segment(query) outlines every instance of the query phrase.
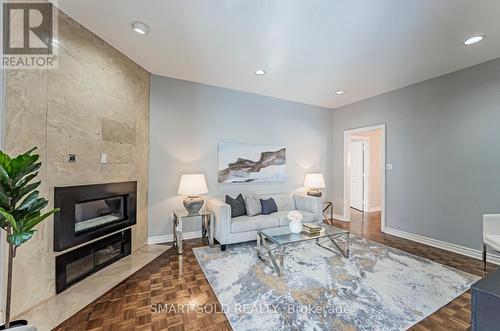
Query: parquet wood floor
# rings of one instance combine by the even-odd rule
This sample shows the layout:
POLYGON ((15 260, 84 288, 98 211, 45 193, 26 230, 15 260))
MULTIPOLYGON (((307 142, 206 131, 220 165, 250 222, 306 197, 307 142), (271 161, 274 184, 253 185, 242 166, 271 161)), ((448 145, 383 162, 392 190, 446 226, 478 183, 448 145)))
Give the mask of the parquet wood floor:
MULTIPOLYGON (((185 241, 185 254, 181 256, 171 249, 124 281, 55 329, 59 331, 66 330, 78 331, 83 330, 206 330, 230 330, 231 328, 224 314, 220 312, 221 308, 193 253, 192 248, 207 245, 199 239, 185 241), (150 307, 156 304, 173 304, 177 305, 198 304, 207 304, 218 312, 176 311, 167 311, 156 313, 150 307)), ((350 228, 352 233, 416 255, 428 258, 437 262, 481 276, 482 270, 480 261, 464 256, 381 233, 379 213, 361 213, 353 211, 351 223, 334 221, 335 225, 350 228)), ((411 328, 411 330, 466 330, 470 328, 470 293, 467 292, 411 328)), ((494 266, 489 264, 489 271, 493 270, 494 266)))

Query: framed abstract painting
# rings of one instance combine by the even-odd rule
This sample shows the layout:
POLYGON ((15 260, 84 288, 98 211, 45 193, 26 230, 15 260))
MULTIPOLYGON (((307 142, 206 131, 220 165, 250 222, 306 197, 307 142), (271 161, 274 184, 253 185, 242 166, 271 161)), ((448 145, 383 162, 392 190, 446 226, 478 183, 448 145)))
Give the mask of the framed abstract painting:
POLYGON ((220 142, 218 146, 218 183, 225 183, 265 182, 281 182, 285 181, 286 177, 285 169, 286 165, 286 148, 281 146, 250 144, 236 143, 220 142))

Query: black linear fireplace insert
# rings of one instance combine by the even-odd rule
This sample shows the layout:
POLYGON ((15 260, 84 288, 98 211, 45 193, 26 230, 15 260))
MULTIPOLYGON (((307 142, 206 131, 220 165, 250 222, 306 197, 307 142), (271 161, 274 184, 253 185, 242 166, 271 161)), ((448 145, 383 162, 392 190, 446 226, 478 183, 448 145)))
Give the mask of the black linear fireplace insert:
POLYGON ((75 249, 56 257, 56 293, 60 293, 69 287, 101 269, 117 261, 126 256, 131 254, 131 229, 127 229, 110 235, 86 245, 75 249))
POLYGON ((74 246, 103 236, 127 227, 136 223, 136 198, 137 182, 128 182, 66 187, 55 187, 54 206, 60 208, 60 212, 54 215, 54 251, 61 251, 74 246))

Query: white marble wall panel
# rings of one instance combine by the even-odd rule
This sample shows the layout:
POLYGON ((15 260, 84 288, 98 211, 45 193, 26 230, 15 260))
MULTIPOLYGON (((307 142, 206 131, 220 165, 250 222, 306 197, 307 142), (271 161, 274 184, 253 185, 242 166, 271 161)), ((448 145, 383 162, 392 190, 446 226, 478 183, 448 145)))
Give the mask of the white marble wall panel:
MULTIPOLYGON (((44 182, 40 192, 50 200, 49 207, 53 206, 53 187, 58 186, 78 185, 136 180, 138 184, 138 207, 137 224, 133 229, 133 249, 137 250, 145 245, 147 240, 147 204, 149 117, 149 73, 69 17, 61 13, 59 19, 59 61, 57 70, 13 70, 8 72, 7 79, 5 126, 5 151, 14 155, 37 145, 43 166, 38 177, 44 182), (100 164, 100 153, 108 154, 109 164, 100 164), (68 163, 69 153, 77 155, 77 163, 68 163)), ((53 220, 49 219, 39 227, 33 239, 19 249, 14 268, 13 314, 17 315, 28 310, 37 304, 55 295, 55 254, 53 250, 53 220)))

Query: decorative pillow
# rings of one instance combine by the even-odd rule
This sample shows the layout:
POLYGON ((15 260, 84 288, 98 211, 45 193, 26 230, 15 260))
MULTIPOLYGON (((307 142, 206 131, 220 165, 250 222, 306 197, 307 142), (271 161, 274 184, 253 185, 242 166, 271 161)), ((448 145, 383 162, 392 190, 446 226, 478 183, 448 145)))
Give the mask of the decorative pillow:
POLYGON ((254 216, 258 215, 262 213, 262 207, 259 199, 253 196, 246 196, 246 201, 245 199, 246 205, 246 209, 248 217, 249 216, 254 216))
POLYGON ((277 206, 273 198, 269 198, 271 199, 260 199, 261 204, 262 208, 262 214, 267 215, 277 212, 278 210, 277 206))
POLYGON ((231 217, 233 218, 246 215, 245 201, 241 193, 235 199, 227 195, 226 194, 225 201, 225 202, 231 206, 231 217))

